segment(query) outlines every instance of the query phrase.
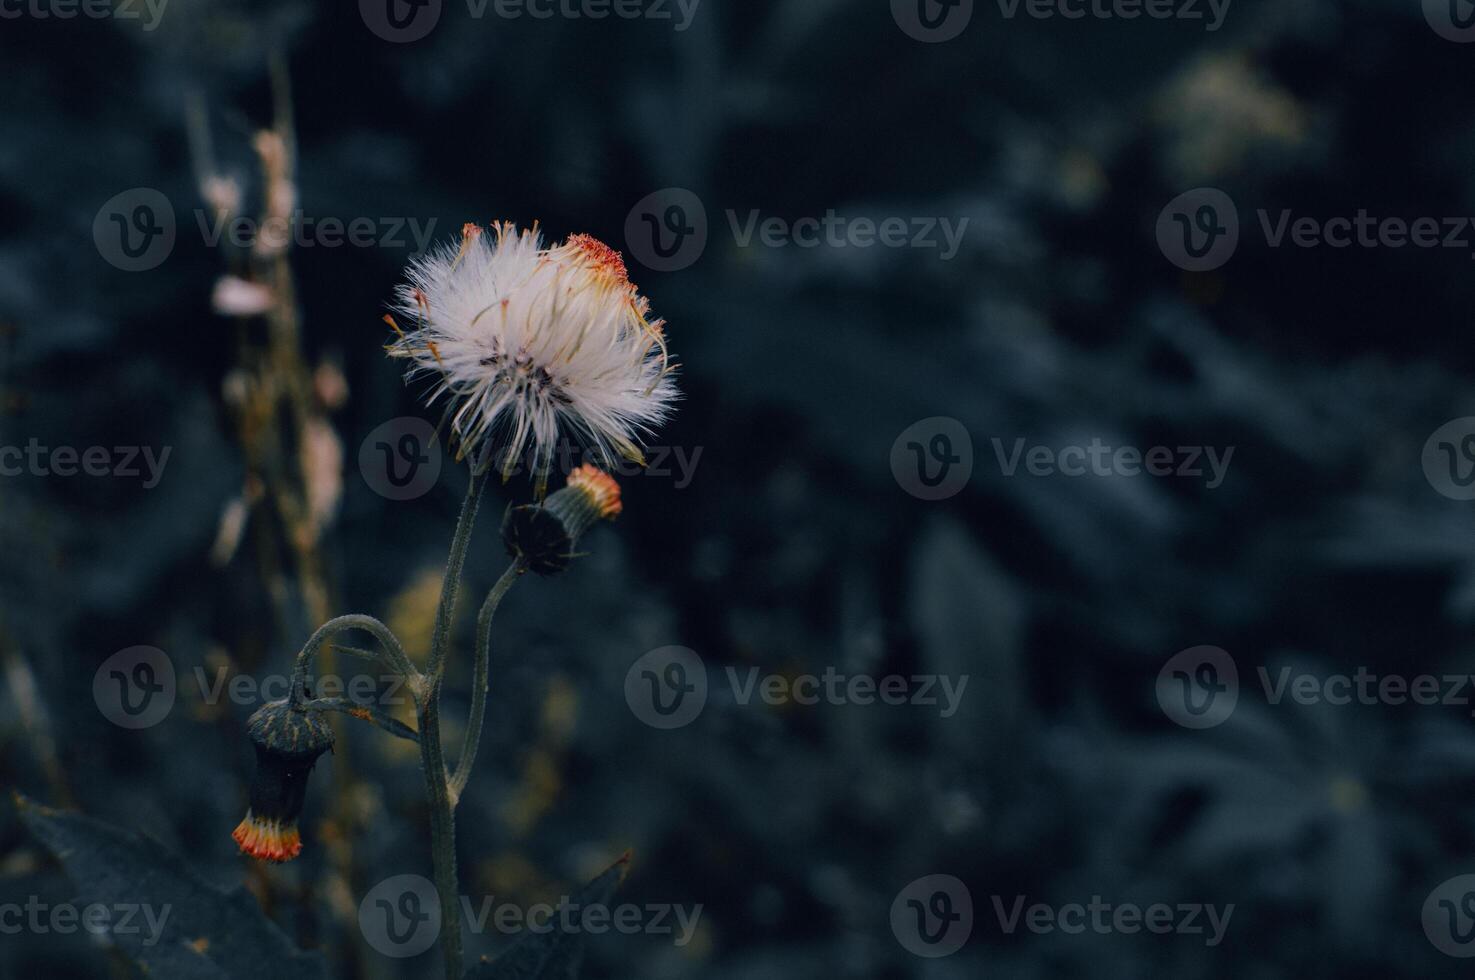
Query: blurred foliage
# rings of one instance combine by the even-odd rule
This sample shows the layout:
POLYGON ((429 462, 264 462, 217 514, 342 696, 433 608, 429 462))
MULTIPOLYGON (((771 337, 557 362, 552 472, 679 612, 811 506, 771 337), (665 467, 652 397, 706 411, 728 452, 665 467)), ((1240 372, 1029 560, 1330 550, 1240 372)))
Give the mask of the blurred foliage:
MULTIPOLYGON (((1217 34, 1170 22, 999 21, 989 3, 958 42, 921 46, 899 33, 883 1, 706 0, 686 33, 643 22, 471 21, 458 3, 426 41, 390 46, 366 31, 354 4, 171 3, 156 32, 92 20, 6 20, 0 127, 0 445, 172 445, 166 480, 0 479, 0 644, 34 673, 36 698, 26 705, 10 677, 0 711, 0 782, 158 839, 197 888, 244 884, 297 946, 321 950, 335 977, 422 976, 360 947, 357 900, 383 876, 428 869, 415 756, 382 734, 355 729, 315 779, 301 860, 276 870, 245 867, 228 836, 246 806, 248 705, 203 703, 195 672, 282 673, 314 623, 279 623, 254 544, 221 568, 209 560, 222 510, 241 489, 244 463, 220 389, 235 362, 230 323, 210 310, 221 258, 194 229, 199 177, 187 138, 190 104, 204 107, 218 170, 255 187, 252 134, 272 121, 269 57, 279 43, 291 68, 301 206, 308 215, 435 219, 437 238, 500 217, 619 242, 633 202, 666 185, 692 188, 706 203, 713 235, 703 259, 680 273, 631 272, 668 324, 686 401, 658 442, 703 451, 691 485, 652 475, 625 480, 626 513, 564 578, 515 589, 499 617, 485 746, 458 820, 464 890, 520 901, 573 888, 634 848, 621 900, 704 905, 694 942, 604 935, 588 944, 584 977, 1123 977, 1462 976, 1421 934, 1419 909, 1431 887, 1475 864, 1470 717, 1458 708, 1265 706, 1248 689, 1231 724, 1207 734, 1175 728, 1154 704, 1156 671, 1177 649, 1213 642, 1247 663, 1438 674, 1475 670, 1475 521, 1424 482, 1418 456, 1429 431, 1475 409, 1465 322, 1475 288, 1465 250, 1248 248, 1215 273, 1181 274, 1156 252, 1152 226, 1164 202, 1200 184, 1229 192, 1251 237, 1257 210, 1413 216, 1475 214, 1470 52, 1433 35, 1415 3, 1239 0, 1217 34), (674 733, 644 727, 626 707, 621 686, 634 658, 668 643, 697 649, 711 670, 970 674, 962 711, 740 706, 717 686, 699 722, 674 733), (1227 941, 1211 950, 1192 937, 999 935, 987 896, 1236 903, 1227 941), (1004 478, 989 440, 1238 447, 1228 481, 1211 491, 1189 480, 1004 478), (944 215, 971 219, 961 253, 948 263, 931 251, 737 248, 724 212, 944 215), (944 871, 969 883, 980 916, 969 946, 943 961, 913 958, 890 935, 886 910, 909 880, 944 871), (90 696, 93 671, 113 652, 138 643, 166 649, 180 674, 180 703, 164 725, 126 733, 101 718, 90 696), (886 463, 896 433, 934 414, 958 418, 973 435, 978 465, 965 493, 934 505, 902 493, 886 463), (91 222, 103 200, 142 185, 170 196, 182 229, 172 256, 149 274, 116 271, 92 247, 91 222), (52 734, 62 776, 48 775, 43 734, 52 734)), ((321 543, 335 608, 424 620, 464 484, 453 466, 432 494, 408 504, 377 497, 354 470, 358 444, 386 418, 425 413, 381 354, 382 313, 409 249, 303 247, 291 253, 309 362, 339 361, 351 393, 332 423, 348 452, 342 508, 321 543)), ((77 894, 8 807, 0 815, 0 902, 77 894)), ((109 976, 106 955, 75 937, 25 935, 0 943, 0 977, 109 976)), ((486 520, 468 567, 470 594, 483 594, 505 562, 486 520)), ((448 721, 463 716, 472 623, 463 609, 448 721)), ((471 936, 473 957, 505 950, 501 937, 471 936)))

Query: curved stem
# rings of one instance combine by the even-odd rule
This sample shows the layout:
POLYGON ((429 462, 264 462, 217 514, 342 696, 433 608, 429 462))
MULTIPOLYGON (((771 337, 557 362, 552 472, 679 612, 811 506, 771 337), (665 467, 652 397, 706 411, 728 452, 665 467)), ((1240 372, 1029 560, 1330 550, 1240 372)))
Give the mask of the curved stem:
POLYGON ((293 702, 299 702, 306 698, 306 679, 312 660, 322 646, 336 634, 353 629, 363 630, 374 636, 383 647, 383 659, 386 665, 406 679, 414 696, 419 699, 418 685, 414 682, 419 674, 406 654, 400 641, 386 625, 374 617, 360 614, 349 614, 332 619, 325 623, 311 636, 298 655, 293 672, 291 695, 293 702))
POLYGON ((454 808, 467 784, 477 754, 484 718, 489 682, 491 635, 491 622, 503 597, 526 568, 524 558, 518 557, 505 571, 489 592, 478 615, 474 675, 471 694, 472 700, 463 742, 456 769, 450 780, 450 800, 454 808))

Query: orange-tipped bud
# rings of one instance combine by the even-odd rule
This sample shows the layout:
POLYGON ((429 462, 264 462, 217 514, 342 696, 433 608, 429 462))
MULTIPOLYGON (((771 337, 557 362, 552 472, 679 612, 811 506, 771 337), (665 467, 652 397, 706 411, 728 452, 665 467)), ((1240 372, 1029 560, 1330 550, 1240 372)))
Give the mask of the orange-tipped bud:
POLYGON ((316 713, 283 700, 265 704, 248 720, 248 731, 256 751, 257 766, 250 793, 250 806, 245 818, 235 829, 232 835, 242 852, 260 860, 283 862, 296 858, 302 847, 297 820, 304 806, 308 778, 317 759, 333 745, 331 726, 316 713))
POLYGON ((587 495, 599 519, 612 519, 621 513, 623 508, 620 487, 611 475, 590 464, 584 464, 573 470, 567 480, 567 487, 582 492, 587 495))

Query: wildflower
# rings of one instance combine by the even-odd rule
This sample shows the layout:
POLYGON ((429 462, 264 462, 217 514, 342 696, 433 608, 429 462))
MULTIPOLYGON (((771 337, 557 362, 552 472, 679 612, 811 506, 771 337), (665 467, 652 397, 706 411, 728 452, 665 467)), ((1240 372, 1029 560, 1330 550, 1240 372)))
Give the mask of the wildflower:
POLYGON ((249 810, 232 835, 243 853, 262 860, 284 862, 297 857, 302 847, 296 820, 303 808, 308 777, 318 757, 333 746, 333 735, 328 723, 318 714, 283 700, 268 703, 254 713, 248 722, 248 732, 256 749, 257 769, 251 788, 249 810))
POLYGON ((615 480, 608 474, 591 465, 585 464, 575 469, 568 477, 567 485, 539 505, 525 505, 509 509, 503 523, 503 541, 510 555, 522 558, 529 569, 543 575, 555 574, 565 569, 575 555, 573 549, 579 537, 599 519, 612 519, 622 511, 620 490, 615 480))
POLYGON ((561 427, 591 446, 608 467, 617 455, 643 463, 638 441, 666 417, 677 394, 663 334, 664 321, 649 319, 649 304, 632 283, 619 253, 588 235, 575 235, 556 247, 544 249, 536 227, 520 232, 510 223, 498 223, 491 241, 477 225, 466 225, 458 248, 445 247, 415 261, 397 295, 396 312, 415 321, 414 330, 402 331, 392 316, 385 318, 398 335, 388 353, 409 360, 408 377, 428 373, 440 376, 428 399, 450 396, 452 432, 461 457, 469 456, 479 468, 490 460, 490 436, 505 435, 504 481, 526 450, 530 450, 540 498, 561 427))

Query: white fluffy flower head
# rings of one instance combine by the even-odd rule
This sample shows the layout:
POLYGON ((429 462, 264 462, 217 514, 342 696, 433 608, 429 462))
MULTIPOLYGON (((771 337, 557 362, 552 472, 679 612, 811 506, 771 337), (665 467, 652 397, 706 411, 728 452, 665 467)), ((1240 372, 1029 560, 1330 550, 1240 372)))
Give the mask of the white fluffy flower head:
POLYGON ((571 433, 610 466, 616 454, 641 463, 640 440, 668 415, 677 393, 663 334, 664 321, 649 319, 649 303, 630 281, 620 254, 588 235, 575 235, 556 247, 544 249, 536 227, 519 232, 511 223, 498 223, 491 237, 468 223, 458 246, 445 246, 414 261, 396 295, 395 311, 415 326, 404 331, 389 317, 385 317, 398 336, 387 351, 410 362, 407 378, 429 373, 439 377, 428 401, 449 396, 451 428, 458 453, 482 467, 505 448, 504 480, 529 449, 541 494, 561 430, 571 433))

